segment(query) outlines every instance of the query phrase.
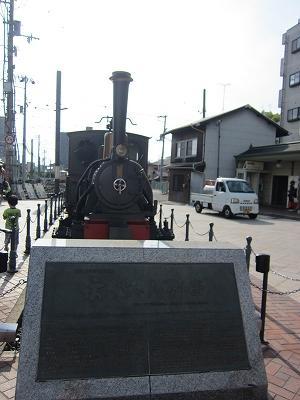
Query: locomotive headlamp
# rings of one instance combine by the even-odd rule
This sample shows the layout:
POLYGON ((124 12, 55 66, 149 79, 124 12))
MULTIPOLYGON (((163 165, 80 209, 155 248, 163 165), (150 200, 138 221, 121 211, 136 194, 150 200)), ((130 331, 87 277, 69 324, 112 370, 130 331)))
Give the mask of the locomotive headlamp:
POLYGON ((118 144, 116 147, 116 154, 120 157, 125 157, 127 154, 127 146, 123 144, 118 144))

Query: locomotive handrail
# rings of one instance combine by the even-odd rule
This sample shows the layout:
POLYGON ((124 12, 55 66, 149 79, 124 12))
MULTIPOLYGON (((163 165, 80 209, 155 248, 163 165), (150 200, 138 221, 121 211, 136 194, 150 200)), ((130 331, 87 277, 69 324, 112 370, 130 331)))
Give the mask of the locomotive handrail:
POLYGON ((89 165, 84 172, 80 178, 76 186, 76 200, 79 201, 79 188, 83 180, 90 169, 97 163, 103 162, 105 160, 103 159, 98 159, 89 164, 89 165))

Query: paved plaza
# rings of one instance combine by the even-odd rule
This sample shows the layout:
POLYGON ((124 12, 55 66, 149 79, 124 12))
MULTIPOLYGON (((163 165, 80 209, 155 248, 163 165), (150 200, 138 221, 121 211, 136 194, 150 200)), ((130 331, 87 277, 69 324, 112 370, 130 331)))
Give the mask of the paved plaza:
MULTIPOLYGON (((283 400, 283 399, 300 400, 300 289, 300 273, 299 266, 300 247, 298 243, 300 235, 300 220, 283 218, 279 216, 261 215, 256 220, 240 217, 231 220, 227 220, 215 213, 206 210, 201 214, 197 214, 191 206, 169 203, 166 196, 155 191, 155 196, 163 206, 163 214, 168 220, 172 209, 174 209, 175 220, 174 229, 177 241, 185 240, 186 233, 185 228, 186 214, 190 214, 190 222, 189 239, 197 241, 208 241, 209 224, 213 222, 214 240, 230 242, 242 248, 246 246, 246 236, 252 236, 253 255, 251 259, 250 276, 252 282, 257 286, 261 286, 262 275, 255 272, 255 253, 266 253, 271 255, 271 267, 273 271, 287 277, 282 277, 273 273, 268 274, 272 291, 286 292, 297 291, 290 295, 268 294, 265 339, 270 343, 262 347, 268 376, 270 399, 283 400)), ((21 229, 17 263, 18 273, 11 275, 4 273, 0 274, 0 318, 1 322, 10 321, 14 312, 15 305, 25 289, 26 285, 22 280, 26 280, 28 268, 28 258, 23 256, 26 234, 26 209, 32 209, 31 224, 32 244, 36 236, 36 205, 39 201, 43 205, 45 201, 26 200, 19 203, 22 213, 20 224, 21 229), (9 290, 19 283, 18 287, 9 293, 9 290)), ((0 400, 14 399, 18 362, 18 355, 11 351, 5 351, 0 358, 0 400)), ((252 290, 256 309, 260 309, 261 291, 253 286, 252 290)), ((0 208, 1 217, 6 206, 5 202, 0 208)), ((41 216, 41 228, 45 227, 41 216)), ((4 227, 4 224, 0 218, 0 227, 4 227)), ((47 232, 47 237, 51 236, 51 230, 47 232)))

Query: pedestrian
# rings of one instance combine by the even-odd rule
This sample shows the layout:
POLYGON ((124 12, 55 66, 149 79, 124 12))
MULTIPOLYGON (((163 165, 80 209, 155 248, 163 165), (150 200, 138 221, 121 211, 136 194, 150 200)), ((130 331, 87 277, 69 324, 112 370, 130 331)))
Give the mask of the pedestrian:
POLYGON ((288 191, 288 208, 289 210, 293 210, 296 208, 296 204, 295 200, 297 197, 297 191, 295 187, 295 182, 293 179, 290 183, 290 187, 288 191))
MULTIPOLYGON (((15 249, 13 250, 17 251, 17 249, 19 242, 19 223, 18 221, 21 216, 21 210, 17 208, 16 207, 18 203, 18 199, 16 195, 11 195, 8 199, 9 208, 5 209, 3 213, 3 218, 6 222, 5 223, 5 228, 12 231, 14 228, 15 230, 15 249)), ((5 233, 5 243, 4 250, 8 252, 8 247, 10 243, 11 239, 11 233, 5 233)))
POLYGON ((1 205, 3 197, 4 182, 6 179, 6 174, 5 167, 2 161, 0 159, 0 205, 1 205))
POLYGON ((4 180, 3 183, 3 193, 6 199, 7 201, 8 199, 12 194, 12 191, 8 181, 6 180, 4 180))

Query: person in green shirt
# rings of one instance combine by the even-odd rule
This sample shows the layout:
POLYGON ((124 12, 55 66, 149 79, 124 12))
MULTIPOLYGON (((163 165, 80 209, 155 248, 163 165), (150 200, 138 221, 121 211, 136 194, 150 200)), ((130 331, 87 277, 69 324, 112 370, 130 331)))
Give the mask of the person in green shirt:
MULTIPOLYGON (((16 246, 15 251, 17 251, 17 249, 19 242, 19 223, 18 221, 21 216, 21 210, 15 207, 18 203, 18 199, 16 195, 11 195, 8 199, 9 208, 5 209, 3 213, 3 218, 5 221, 5 228, 11 230, 15 227, 15 242, 16 246)), ((4 250, 8 252, 8 246, 10 242, 11 238, 11 233, 5 233, 5 243, 4 250)))

